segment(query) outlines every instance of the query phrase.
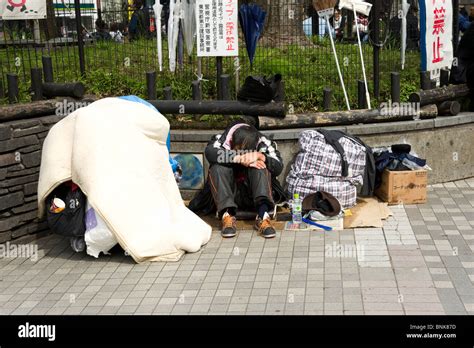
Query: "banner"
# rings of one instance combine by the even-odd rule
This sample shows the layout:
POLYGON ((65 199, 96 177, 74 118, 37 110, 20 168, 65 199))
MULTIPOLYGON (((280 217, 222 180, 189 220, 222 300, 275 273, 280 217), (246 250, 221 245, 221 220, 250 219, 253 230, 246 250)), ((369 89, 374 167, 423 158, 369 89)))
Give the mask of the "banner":
POLYGON ((431 71, 431 79, 438 78, 440 73, 440 69, 445 68, 450 68, 454 59, 452 39, 453 39, 453 9, 451 1, 441 0, 419 0, 420 10, 420 27, 421 39, 420 44, 422 60, 422 71, 431 71))
POLYGON ((43 19, 46 18, 46 0, 0 0, 0 19, 5 20, 43 19))
POLYGON ((238 0, 197 0, 196 5, 197 39, 197 49, 198 57, 229 56, 238 56, 238 0))

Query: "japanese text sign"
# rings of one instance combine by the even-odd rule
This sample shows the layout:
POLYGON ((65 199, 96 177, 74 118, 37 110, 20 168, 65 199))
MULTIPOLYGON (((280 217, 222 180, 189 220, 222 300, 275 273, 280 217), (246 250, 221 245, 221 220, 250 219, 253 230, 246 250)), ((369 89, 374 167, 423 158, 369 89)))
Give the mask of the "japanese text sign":
POLYGON ((196 5, 197 37, 197 51, 199 57, 220 56, 238 56, 238 0, 197 0, 196 5))
POLYGON ((451 67, 453 59, 453 46, 452 42, 453 36, 453 9, 451 0, 419 0, 420 8, 420 20, 422 65, 422 71, 431 71, 433 77, 437 77, 441 68, 451 67))

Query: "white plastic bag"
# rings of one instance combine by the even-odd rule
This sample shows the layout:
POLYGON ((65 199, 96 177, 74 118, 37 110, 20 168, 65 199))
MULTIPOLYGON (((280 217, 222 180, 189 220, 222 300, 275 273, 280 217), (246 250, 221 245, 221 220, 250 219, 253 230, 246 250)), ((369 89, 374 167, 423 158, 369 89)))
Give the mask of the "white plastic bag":
POLYGON ((109 254, 108 251, 117 244, 117 240, 113 234, 109 229, 106 224, 98 214, 97 215, 91 205, 87 202, 86 208, 85 221, 86 229, 85 236, 85 240, 87 247, 87 254, 96 258, 98 258, 100 253, 109 254))

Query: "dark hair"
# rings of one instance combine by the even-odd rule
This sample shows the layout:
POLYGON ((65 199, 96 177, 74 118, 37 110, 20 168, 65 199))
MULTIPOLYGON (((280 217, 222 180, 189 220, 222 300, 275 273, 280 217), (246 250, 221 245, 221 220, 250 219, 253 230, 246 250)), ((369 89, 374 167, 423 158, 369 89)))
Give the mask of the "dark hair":
POLYGON ((256 150, 259 138, 257 129, 251 125, 247 125, 239 128, 233 133, 232 138, 232 148, 239 147, 240 150, 256 150))

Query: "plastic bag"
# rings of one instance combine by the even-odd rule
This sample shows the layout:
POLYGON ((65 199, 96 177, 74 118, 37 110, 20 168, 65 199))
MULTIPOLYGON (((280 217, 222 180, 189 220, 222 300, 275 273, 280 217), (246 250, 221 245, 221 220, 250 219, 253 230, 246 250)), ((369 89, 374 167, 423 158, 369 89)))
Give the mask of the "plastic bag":
POLYGON ((47 211, 46 217, 49 228, 55 233, 63 236, 72 237, 79 237, 84 236, 85 230, 84 218, 86 206, 86 197, 76 184, 70 182, 66 182, 55 189, 48 197, 46 201, 47 211), (51 210, 54 198, 58 198, 64 202, 65 204, 64 210, 55 212, 51 210))
POLYGON ((85 240, 87 247, 87 254, 96 258, 98 258, 101 252, 107 255, 109 254, 108 251, 114 247, 118 243, 115 237, 101 217, 97 214, 95 212, 91 205, 87 201, 87 206, 86 210, 85 219, 86 230, 85 235, 85 240))

